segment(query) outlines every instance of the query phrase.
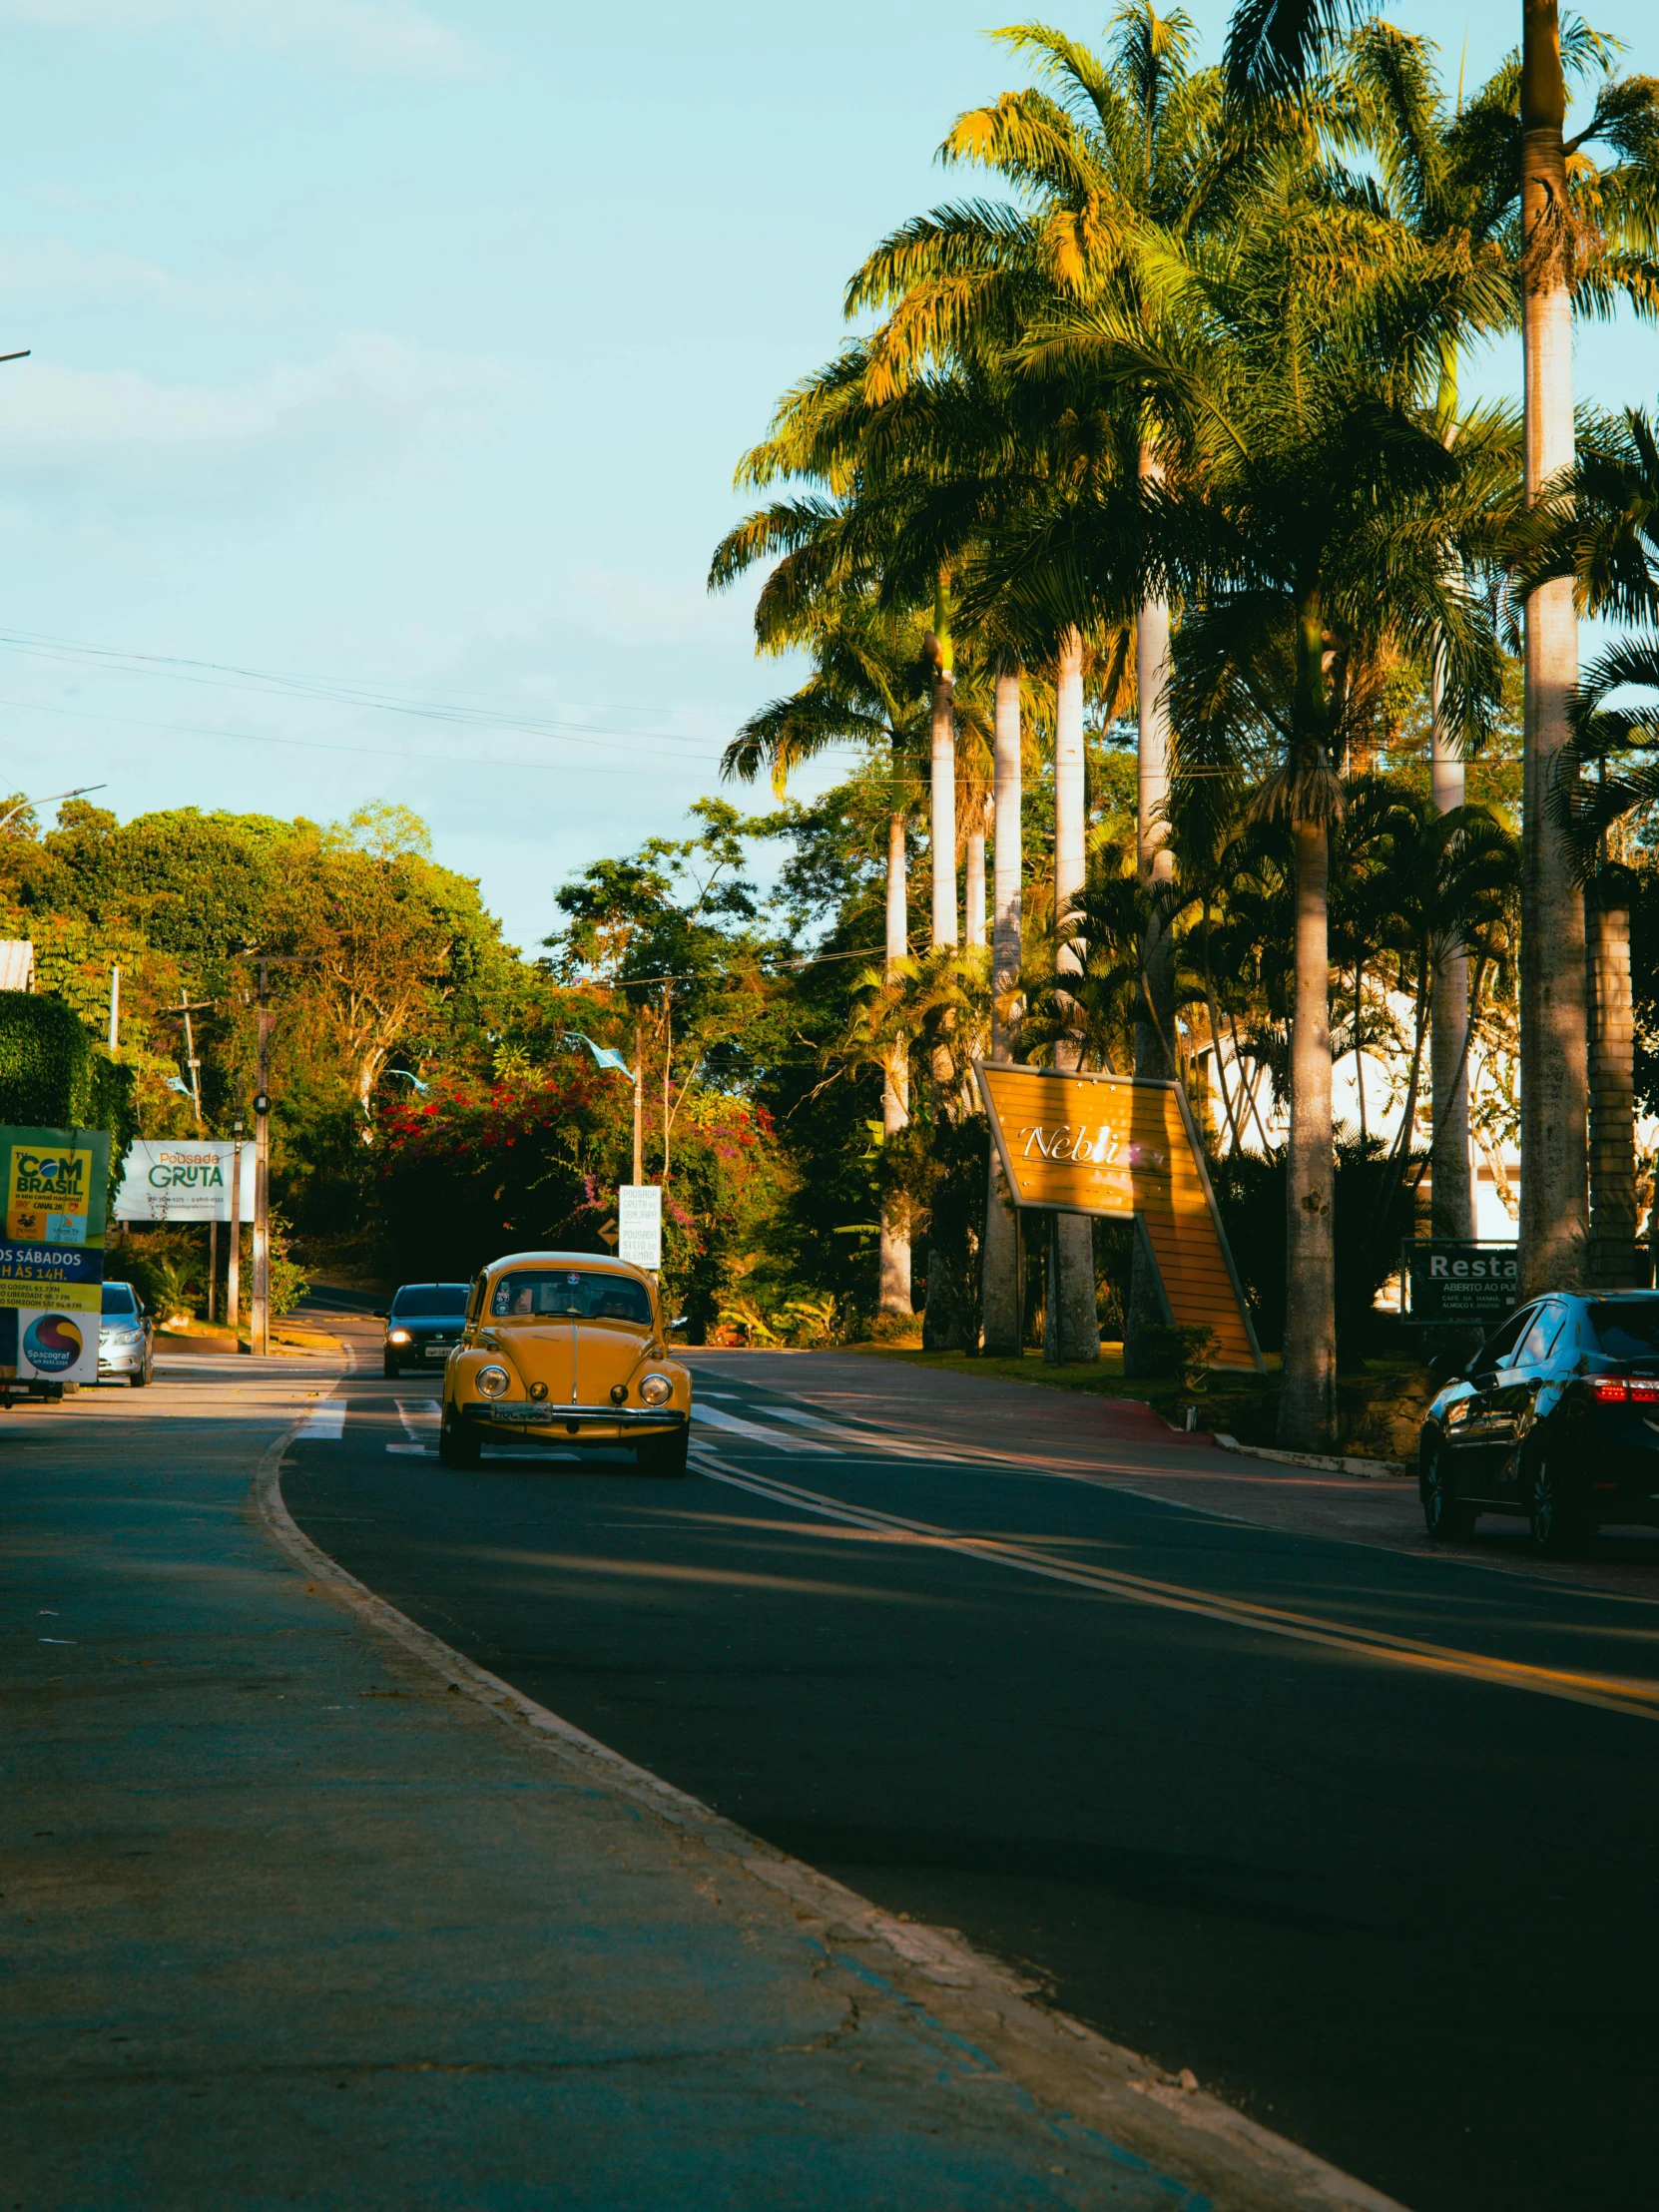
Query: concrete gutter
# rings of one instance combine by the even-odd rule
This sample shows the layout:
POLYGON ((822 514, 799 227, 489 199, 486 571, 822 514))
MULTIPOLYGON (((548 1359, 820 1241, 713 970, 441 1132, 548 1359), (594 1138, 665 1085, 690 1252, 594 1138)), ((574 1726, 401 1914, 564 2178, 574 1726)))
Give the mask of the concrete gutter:
POLYGON ((1349 1455, 1327 1455, 1303 1453, 1245 1444, 1230 1434, 1216 1431, 1214 1441, 1219 1448, 1237 1454, 1330 1472, 1341 1472, 1367 1479, 1407 1479, 1415 1472, 1406 1463, 1349 1455))

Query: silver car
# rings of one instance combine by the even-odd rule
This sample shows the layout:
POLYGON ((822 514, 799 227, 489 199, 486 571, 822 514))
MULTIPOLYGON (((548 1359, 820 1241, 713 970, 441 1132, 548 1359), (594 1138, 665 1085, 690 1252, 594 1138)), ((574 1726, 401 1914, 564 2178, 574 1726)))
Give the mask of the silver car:
POLYGON ((148 1385, 153 1376, 153 1320, 131 1284, 119 1282, 103 1283, 98 1358, 98 1380, 127 1381, 134 1388, 148 1385))

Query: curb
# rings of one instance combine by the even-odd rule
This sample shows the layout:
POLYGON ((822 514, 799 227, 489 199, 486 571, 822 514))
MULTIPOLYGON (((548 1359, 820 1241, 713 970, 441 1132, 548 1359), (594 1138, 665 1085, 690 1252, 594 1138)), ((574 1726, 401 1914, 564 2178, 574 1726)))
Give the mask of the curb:
POLYGON ((1214 1441, 1219 1448, 1233 1453, 1331 1472, 1341 1472, 1367 1479, 1408 1479, 1413 1471, 1406 1463, 1356 1456, 1310 1454, 1245 1444, 1230 1434, 1215 1431, 1214 1441))
POLYGON ((883 1979, 945 2026, 964 2033, 1028 2093, 1107 2133, 1118 2145, 1203 2191, 1190 2212, 1406 2212, 1403 2206, 1199 2089, 1189 2070, 1172 2077, 1068 2015, 1031 2001, 1036 1984, 975 1949, 951 1932, 894 1918, 864 1898, 769 1844, 574 1726, 424 1630, 344 1570, 298 1528, 281 1497, 279 1473, 310 1407, 262 1454, 250 1503, 266 1532, 312 1584, 441 1680, 578 1772, 586 1785, 616 1793, 712 1854, 734 1864, 789 1901, 799 1920, 826 1944, 879 1953, 871 1963, 883 1979))

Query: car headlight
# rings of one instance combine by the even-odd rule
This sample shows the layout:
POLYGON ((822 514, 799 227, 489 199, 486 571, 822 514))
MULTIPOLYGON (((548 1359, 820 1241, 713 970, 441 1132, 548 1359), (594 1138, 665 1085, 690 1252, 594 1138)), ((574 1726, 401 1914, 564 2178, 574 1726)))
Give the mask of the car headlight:
POLYGON ((672 1395, 673 1386, 669 1378, 660 1374, 648 1374, 641 1382, 638 1390, 642 1401, 645 1405, 656 1407, 667 1403, 672 1395))
POLYGON ((388 1332, 388 1342, 395 1345, 404 1345, 411 1342, 410 1332, 400 1329, 396 1329, 388 1332))
POLYGON ((502 1397, 510 1387, 510 1376, 504 1367, 497 1365, 488 1365, 478 1370, 474 1379, 476 1386, 481 1395, 492 1399, 502 1397))
POLYGON ((131 1328, 121 1328, 102 1332, 102 1341, 112 1347, 129 1347, 139 1341, 139 1333, 131 1328))

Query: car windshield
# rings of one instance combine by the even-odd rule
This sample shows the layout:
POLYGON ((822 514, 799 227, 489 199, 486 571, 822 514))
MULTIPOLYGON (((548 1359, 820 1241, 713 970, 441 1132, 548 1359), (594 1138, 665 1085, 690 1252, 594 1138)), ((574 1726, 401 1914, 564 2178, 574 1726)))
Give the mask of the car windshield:
POLYGON ((607 1273, 573 1269, 544 1269, 509 1272, 496 1281, 490 1298, 490 1314, 496 1318, 535 1316, 617 1320, 643 1327, 652 1326, 651 1298, 645 1286, 635 1279, 607 1273))
POLYGON ((102 1314, 107 1317, 133 1318, 137 1311, 135 1295, 131 1286, 124 1283, 105 1283, 102 1287, 102 1314))
POLYGON ((464 1314, 468 1296, 468 1286, 461 1284, 435 1284, 404 1287, 396 1293, 390 1311, 399 1319, 445 1317, 458 1319, 464 1314))
POLYGON ((1600 1350, 1611 1357, 1622 1359, 1650 1358, 1659 1353, 1659 1298, 1652 1299, 1593 1303, 1588 1311, 1600 1350))

